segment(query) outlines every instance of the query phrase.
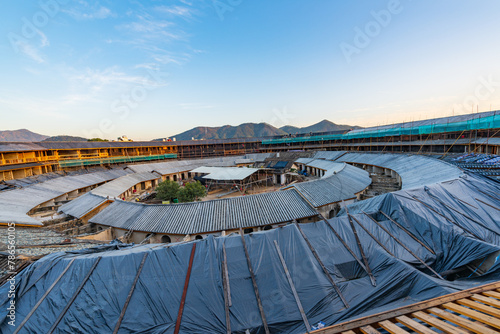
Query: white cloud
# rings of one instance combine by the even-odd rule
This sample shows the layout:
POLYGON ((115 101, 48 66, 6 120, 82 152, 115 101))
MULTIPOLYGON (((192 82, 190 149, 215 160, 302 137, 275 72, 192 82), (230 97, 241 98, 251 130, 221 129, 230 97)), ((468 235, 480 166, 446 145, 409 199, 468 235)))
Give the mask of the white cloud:
POLYGON ((15 51, 23 54, 30 58, 34 61, 38 63, 44 63, 45 61, 40 49, 46 47, 50 45, 49 41, 46 35, 40 30, 36 29, 35 32, 40 38, 39 42, 39 46, 36 45, 36 38, 33 40, 23 37, 13 33, 8 33, 8 38, 10 42, 12 47, 15 51))
POLYGON ((174 40, 183 40, 185 34, 180 30, 175 28, 175 24, 172 22, 164 20, 158 20, 153 18, 148 15, 142 15, 137 17, 136 21, 126 24, 121 25, 116 28, 125 30, 134 35, 134 42, 142 44, 146 41, 153 41, 161 43, 165 43, 174 40))
POLYGON ((38 48, 31 44, 26 41, 17 41, 17 46, 20 52, 21 52, 30 58, 34 61, 38 63, 42 63, 46 61, 45 60, 41 54, 38 48))
POLYGON ((102 70, 87 68, 81 72, 72 76, 70 79, 75 85, 87 87, 92 92, 98 92, 107 87, 114 87, 119 88, 126 85, 135 84, 146 85, 150 84, 146 78, 140 76, 128 75, 120 71, 115 66, 102 70))
POLYGON ((41 41, 40 40, 40 45, 42 48, 50 45, 49 41, 47 37, 42 31, 38 30, 38 33, 40 37, 41 41))
POLYGON ((77 5, 72 9, 66 10, 68 9, 62 11, 78 20, 85 20, 104 19, 110 17, 114 15, 110 9, 101 5, 97 4, 91 5, 85 1, 79 1, 77 5))
POLYGON ((192 17, 192 9, 184 6, 179 6, 176 5, 172 6, 159 6, 155 8, 158 12, 167 14, 171 16, 174 16, 188 18, 192 17))

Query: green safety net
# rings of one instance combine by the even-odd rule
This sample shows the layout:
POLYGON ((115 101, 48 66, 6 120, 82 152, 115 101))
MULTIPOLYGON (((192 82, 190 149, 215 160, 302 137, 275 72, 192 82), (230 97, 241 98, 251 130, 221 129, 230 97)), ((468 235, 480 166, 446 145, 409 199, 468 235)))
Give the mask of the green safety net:
POLYGON ((263 145, 269 144, 292 143, 317 141, 346 140, 362 138, 373 138, 393 136, 410 135, 428 134, 465 131, 470 130, 476 130, 500 128, 500 114, 496 114, 490 116, 472 119, 466 121, 443 123, 424 125, 412 127, 413 126, 403 126, 384 129, 368 129, 364 131, 353 131, 343 134, 322 135, 305 137, 285 138, 262 140, 263 145))
POLYGON ((98 165, 116 163, 127 163, 139 161, 164 160, 163 159, 177 158, 177 154, 165 154, 161 155, 136 156, 104 158, 102 159, 70 160, 60 161, 59 164, 60 167, 78 167, 94 165, 98 165))

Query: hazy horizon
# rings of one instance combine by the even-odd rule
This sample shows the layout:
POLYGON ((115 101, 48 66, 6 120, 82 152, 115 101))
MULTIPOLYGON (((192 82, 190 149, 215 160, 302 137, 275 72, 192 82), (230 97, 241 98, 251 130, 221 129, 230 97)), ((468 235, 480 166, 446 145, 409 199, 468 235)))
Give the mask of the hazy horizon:
POLYGON ((43 0, 34 3, 6 2, 1 15, 0 34, 4 36, 0 43, 1 54, 0 105, 2 130, 25 129, 45 135, 66 135, 113 139, 124 134, 137 141, 171 136, 198 126, 216 126, 265 122, 279 128, 285 125, 305 127, 326 119, 338 124, 356 125, 365 127, 500 109, 500 65, 496 58, 500 50, 496 34, 496 17, 500 4, 491 0, 478 3, 464 1, 420 2, 406 0, 343 2, 293 0, 269 2, 213 0, 143 1, 92 1, 43 0))

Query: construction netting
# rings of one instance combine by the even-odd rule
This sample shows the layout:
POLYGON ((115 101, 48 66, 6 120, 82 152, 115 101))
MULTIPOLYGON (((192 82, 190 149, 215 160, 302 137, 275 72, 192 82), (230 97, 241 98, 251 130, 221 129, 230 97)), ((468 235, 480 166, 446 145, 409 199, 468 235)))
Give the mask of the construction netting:
POLYGON ((350 131, 344 134, 322 135, 314 136, 280 138, 276 139, 263 140, 261 144, 272 144, 336 140, 346 140, 364 138, 374 138, 394 136, 413 135, 423 135, 452 132, 459 132, 471 130, 494 129, 500 128, 500 112, 490 112, 485 115, 479 115, 475 117, 459 118, 461 117, 450 117, 435 123, 431 120, 403 123, 389 126, 385 126, 356 130, 350 131))

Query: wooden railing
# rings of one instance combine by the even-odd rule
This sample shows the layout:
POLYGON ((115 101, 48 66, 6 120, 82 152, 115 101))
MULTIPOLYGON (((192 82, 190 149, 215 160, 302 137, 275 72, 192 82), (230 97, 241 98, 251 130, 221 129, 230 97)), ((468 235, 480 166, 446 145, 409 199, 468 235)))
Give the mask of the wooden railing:
POLYGON ((450 333, 497 333, 500 328, 500 282, 493 283, 435 298, 429 300, 383 312, 327 327, 311 332, 315 334, 333 334, 337 333, 348 334, 364 333, 369 334, 380 334, 380 331, 398 334, 408 334, 412 333, 427 334, 450 333))

